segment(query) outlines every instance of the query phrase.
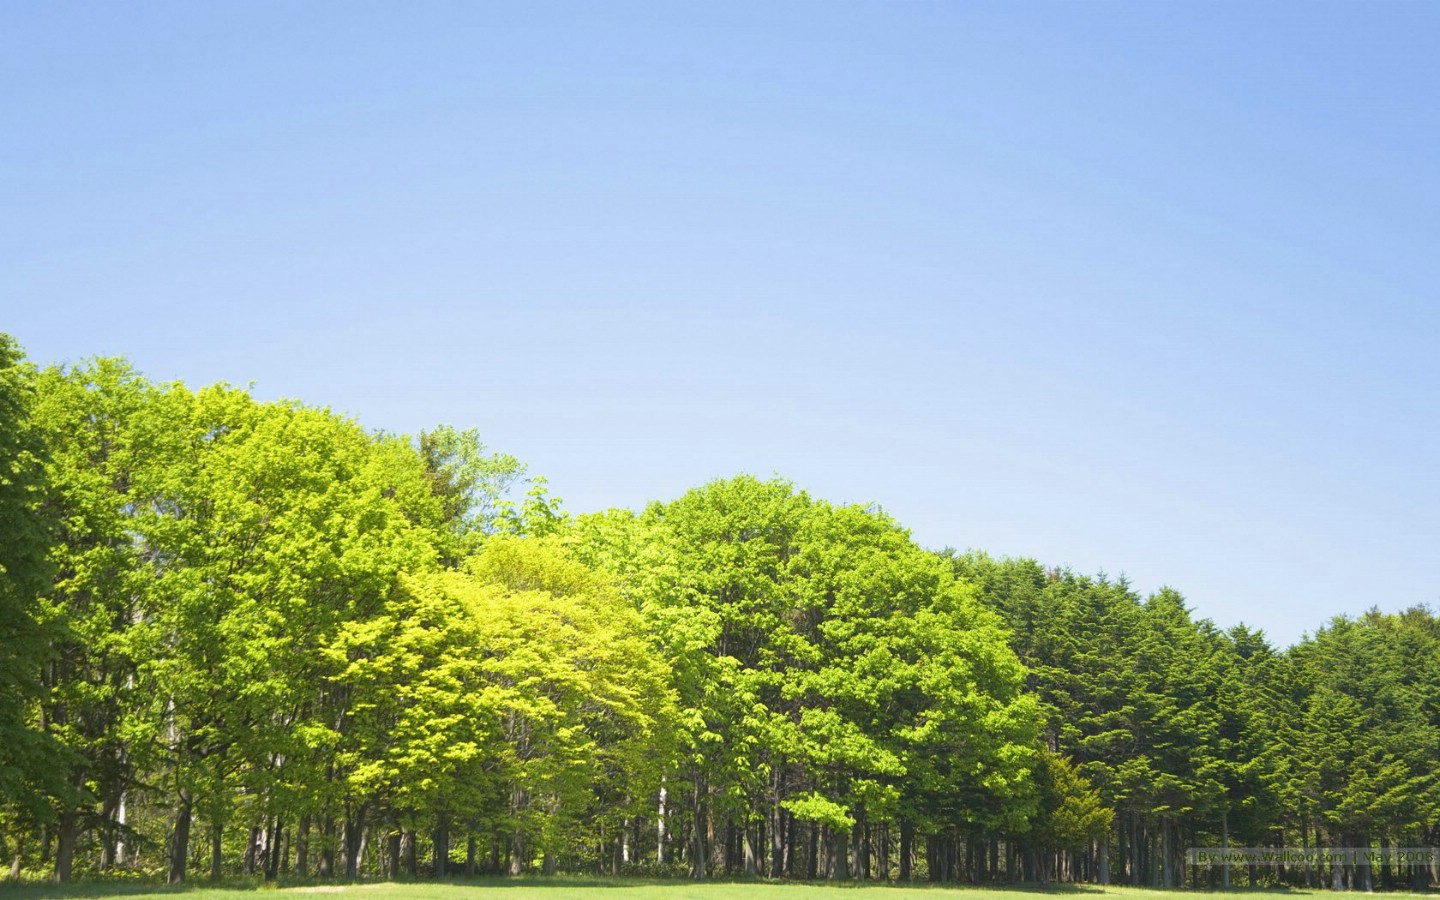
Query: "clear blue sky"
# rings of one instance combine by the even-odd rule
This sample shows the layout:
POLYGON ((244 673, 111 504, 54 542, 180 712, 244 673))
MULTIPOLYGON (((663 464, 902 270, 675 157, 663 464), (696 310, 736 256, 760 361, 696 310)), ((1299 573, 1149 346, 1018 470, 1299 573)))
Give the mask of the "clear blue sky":
POLYGON ((1337 613, 1436 602, 1440 538, 1440 105, 1440 6, 1432 3, 612 3, 246 3, 8 3, 0 12, 0 320, 40 363, 123 353, 156 380, 256 382, 256 392, 337 407, 372 427, 411 432, 438 422, 479 426, 489 446, 519 455, 576 511, 644 504, 721 475, 779 473, 831 501, 878 501, 928 546, 974 547, 1129 577, 1145 592, 1170 583, 1221 626, 1247 620, 1285 644, 1337 613))

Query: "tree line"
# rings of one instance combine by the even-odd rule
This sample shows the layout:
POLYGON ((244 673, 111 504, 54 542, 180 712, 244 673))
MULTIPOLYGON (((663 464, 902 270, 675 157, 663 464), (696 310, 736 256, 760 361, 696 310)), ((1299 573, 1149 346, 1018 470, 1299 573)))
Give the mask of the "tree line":
POLYGON ((260 402, 244 389, 151 382, 119 358, 38 369, 4 336, 0 354, 0 847, 13 879, 136 871, 168 877, 356 878, 573 871, 687 876, 959 881, 1066 880, 1162 885, 1276 882, 1361 888, 1427 884, 1437 873, 1417 866, 1197 870, 1186 865, 1187 846, 1419 846, 1440 844, 1440 619, 1428 608, 1336 618, 1288 650, 1271 646, 1260 632, 1195 619, 1172 589, 1142 597, 1125 582, 970 552, 925 550, 878 507, 827 504, 781 479, 726 478, 643 509, 571 516, 515 458, 487 451, 476 432, 443 427, 413 437, 368 431, 350 418, 298 402, 260 402))

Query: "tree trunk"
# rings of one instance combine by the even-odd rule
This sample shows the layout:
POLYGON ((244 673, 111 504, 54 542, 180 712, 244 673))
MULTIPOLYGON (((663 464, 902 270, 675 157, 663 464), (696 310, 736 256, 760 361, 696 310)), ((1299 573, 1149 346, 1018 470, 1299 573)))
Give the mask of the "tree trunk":
POLYGON ((843 829, 839 830, 831 829, 829 836, 830 850, 830 878, 837 880, 848 880, 850 876, 850 867, 849 862, 851 829, 843 829))
POLYGON ((67 808, 60 818, 57 830, 57 842, 54 867, 54 881, 58 883, 67 883, 71 880, 73 859, 79 828, 78 810, 67 808))
POLYGON ((13 881, 18 881, 23 867, 23 854, 24 834, 17 834, 10 870, 10 879, 13 881))
POLYGON ((359 829, 359 840, 355 855, 355 877, 360 877, 368 846, 368 839, 371 832, 370 826, 367 824, 359 829))
POLYGON ((127 826, 127 799, 126 792, 122 790, 119 794, 116 808, 115 821, 116 828, 113 842, 109 848, 109 865, 124 866, 127 860, 125 833, 127 826))
POLYGON ((510 861, 508 871, 511 876, 517 876, 523 873, 525 853, 523 836, 517 832, 512 836, 510 861))
POLYGON ((912 866, 914 827, 912 823, 902 820, 900 824, 899 867, 899 879, 903 882, 910 881, 912 877, 912 866))
POLYGON ((867 881, 871 879, 871 858, 872 852, 871 825, 867 818, 862 815, 860 821, 855 828, 854 837, 852 847, 855 857, 853 867, 857 878, 867 881))
POLYGON ((1172 824, 1167 820, 1162 820, 1161 827, 1161 878, 1164 888, 1170 888, 1174 887, 1173 863, 1171 850, 1172 834, 1172 824))
MULTIPOLYGON (((1410 888, 1413 893, 1421 893, 1427 888, 1433 878, 1440 882, 1440 872, 1432 871, 1437 868, 1433 859, 1429 865, 1414 864, 1409 867, 1410 877, 1410 888)), ((1425 838, 1421 836, 1421 842, 1425 838)))
POLYGON ((777 803, 770 808, 769 830, 770 850, 769 876, 773 878, 779 877, 784 870, 784 836, 784 809, 777 803))
POLYGON ((784 825, 783 872, 786 878, 793 877, 796 857, 795 832, 795 819, 792 814, 782 810, 781 815, 784 825))
POLYGON ((256 859, 259 841, 259 826, 252 826, 249 830, 248 840, 245 852, 243 856, 242 873, 247 876, 254 874, 256 870, 256 859))
POLYGON ((1129 840, 1130 833, 1123 823, 1117 822, 1116 837, 1120 882, 1129 885, 1133 884, 1132 875, 1133 870, 1132 855, 1129 840))
POLYGON ((309 841, 310 817, 308 813, 301 816, 299 823, 295 844, 296 872, 299 877, 306 879, 309 875, 309 841))
POLYGON ((667 789, 662 781, 658 796, 657 811, 657 849, 656 858, 657 864, 664 864, 666 860, 665 848, 667 835, 666 810, 668 795, 667 789))
POLYGON ((362 805, 347 815, 344 838, 345 874, 348 879, 354 879, 358 877, 360 861, 362 855, 366 830, 366 807, 362 805))
POLYGON ((281 853, 281 828, 278 820, 272 820, 268 826, 267 843, 268 851, 266 855, 265 880, 271 882, 276 881, 279 873, 281 853))
POLYGON ((449 850, 449 822, 447 816, 441 815, 438 819, 436 828, 433 837, 433 858, 432 867, 434 878, 445 878, 448 874, 449 850))
POLYGON ((741 834, 744 875, 748 878, 755 878, 759 876, 758 865, 758 860, 753 839, 753 827, 749 822, 741 825, 741 834))
MULTIPOLYGON (((1229 846, 1228 827, 1228 809, 1222 810, 1221 835, 1221 845, 1223 850, 1228 850, 1229 846)), ((1227 890, 1231 887, 1230 866, 1228 853, 1223 855, 1222 868, 1222 888, 1227 890)))
POLYGON ((693 813, 693 849, 691 855, 691 877, 697 880, 705 880, 708 857, 706 843, 706 834, 708 823, 708 816, 706 808, 704 790, 698 778, 694 790, 693 813))
POLYGON ((392 828, 388 833, 386 838, 387 872, 387 877, 392 880, 398 880, 401 870, 401 850, 402 838, 401 831, 397 828, 392 828))
MULTIPOLYGON (((1372 868, 1369 861, 1368 852, 1363 852, 1358 855, 1355 873, 1355 882, 1351 888, 1369 892, 1373 890, 1372 868)), ((1371 845, 1371 837, 1367 834, 1357 838, 1356 847, 1363 851, 1368 851, 1371 845)))
POLYGON ((1392 885, 1390 853, 1390 843, 1388 838, 1380 837, 1381 865, 1378 878, 1379 888, 1383 891, 1389 890, 1392 885))
MULTIPOLYGON (((1344 870, 1344 866, 1338 862, 1332 864, 1332 870, 1331 874, 1332 882, 1332 890, 1337 891, 1344 890, 1345 885, 1344 870)), ((1343 846, 1345 842, 1342 838, 1340 842, 1343 846)), ((1319 843, 1317 839, 1317 847, 1319 843)))
POLYGON ((183 790, 179 793, 170 836, 167 879, 170 884, 179 884, 186 880, 190 832, 192 821, 192 797, 188 791, 183 790))
POLYGON ((333 817, 328 814, 322 817, 320 830, 321 836, 321 844, 318 858, 316 875, 321 878, 331 878, 334 874, 334 848, 335 826, 333 817))
POLYGON ((711 814, 707 817, 705 837, 710 851, 709 866, 709 872, 716 875, 729 874, 729 860, 734 857, 727 853, 728 847, 728 833, 722 838, 717 837, 716 819, 712 810, 711 814))
POLYGON ((211 880, 218 881, 223 875, 223 827, 218 823, 212 823, 210 828, 211 850, 210 871, 209 876, 211 880))

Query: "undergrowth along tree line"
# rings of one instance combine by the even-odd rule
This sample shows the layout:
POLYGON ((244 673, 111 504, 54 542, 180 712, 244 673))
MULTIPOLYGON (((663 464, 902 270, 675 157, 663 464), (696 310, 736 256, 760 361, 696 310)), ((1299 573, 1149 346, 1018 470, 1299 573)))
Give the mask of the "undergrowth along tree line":
POLYGON ((13 878, 135 871, 183 879, 241 873, 328 878, 571 871, 834 879, 1067 880, 1163 885, 1274 881, 1342 887, 1423 886, 1435 872, 1361 867, 1232 872, 1186 869, 1186 846, 1418 846, 1440 844, 1440 620, 1428 608, 1336 619, 1285 651, 1243 626, 1225 630, 1192 616, 1174 590, 1141 597, 1124 581, 1046 568, 1031 560, 923 549, 878 508, 827 504, 780 480, 719 480, 643 510, 569 516, 515 458, 486 451, 475 432, 442 427, 416 437, 370 432, 349 418, 296 402, 262 403, 240 388, 151 382, 117 358, 37 370, 7 336, 0 343, 0 847, 13 878))

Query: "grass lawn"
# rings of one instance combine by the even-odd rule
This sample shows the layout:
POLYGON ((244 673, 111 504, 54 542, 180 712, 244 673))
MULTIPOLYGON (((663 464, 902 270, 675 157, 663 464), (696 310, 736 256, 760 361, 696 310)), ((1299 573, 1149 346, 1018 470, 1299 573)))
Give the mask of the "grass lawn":
MULTIPOLYGON (((1045 888, 1030 886, 976 888, 921 885, 896 886, 800 883, 647 881, 624 879, 555 878, 484 879, 444 883, 383 883, 276 888, 243 881, 215 888, 202 883, 175 889, 132 883, 79 883, 71 885, 31 884, 0 884, 0 900, 59 900, 63 898, 122 897, 126 900, 244 900, 244 894, 261 895, 253 900, 561 900, 590 897, 606 900, 850 900, 1023 900, 1027 898, 1090 900, 1175 900, 1175 894, 1195 892, 1150 890, 1137 888, 1062 885, 1045 888)), ((1283 894, 1294 897, 1330 894, 1326 891, 1236 890, 1225 892, 1202 892, 1209 896, 1245 896, 1283 894)), ((1410 898, 1434 900, 1435 895, 1393 893, 1384 895, 1395 900, 1410 898)))

